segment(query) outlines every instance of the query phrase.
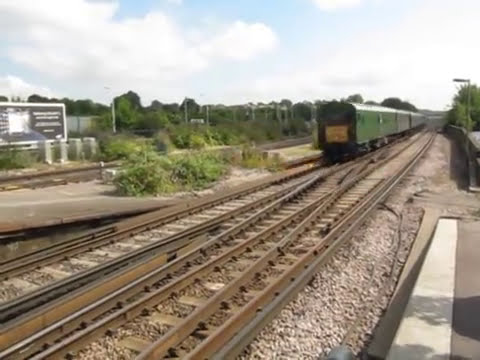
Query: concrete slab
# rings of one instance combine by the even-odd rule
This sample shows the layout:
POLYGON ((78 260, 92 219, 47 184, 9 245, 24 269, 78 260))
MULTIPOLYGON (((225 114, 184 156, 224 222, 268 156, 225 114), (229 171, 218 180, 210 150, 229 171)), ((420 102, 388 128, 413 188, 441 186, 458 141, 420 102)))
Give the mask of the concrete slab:
POLYGON ((391 299, 386 312, 375 331, 373 339, 369 347, 368 352, 369 357, 375 359, 385 359, 393 342, 396 333, 401 321, 417 278, 422 266, 441 213, 440 209, 426 208, 420 228, 398 281, 397 288, 391 299))
POLYGON ((0 232, 15 231, 19 229, 68 223, 85 218, 97 219, 111 213, 126 214, 131 212, 146 211, 156 209, 170 205, 181 200, 167 200, 163 198, 148 197, 142 198, 118 197, 112 196, 113 186, 105 185, 98 181, 83 183, 75 183, 54 187, 34 190, 24 189, 11 192, 0 192, 0 232))
POLYGON ((450 359, 453 309, 455 278, 455 257, 457 242, 457 221, 452 219, 441 219, 438 223, 432 243, 410 298, 403 318, 387 357, 388 360, 416 360, 425 359, 446 360, 450 359))
POLYGON ((456 271, 455 286, 455 298, 453 310, 452 341, 452 359, 458 360, 463 359, 480 359, 480 252, 480 222, 470 222, 460 221, 459 224, 456 271))

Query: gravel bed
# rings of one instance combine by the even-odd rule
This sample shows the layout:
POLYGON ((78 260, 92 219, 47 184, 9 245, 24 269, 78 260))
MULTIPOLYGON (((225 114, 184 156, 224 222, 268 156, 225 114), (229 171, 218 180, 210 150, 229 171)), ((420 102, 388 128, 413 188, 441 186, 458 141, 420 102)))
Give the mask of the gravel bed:
MULTIPOLYGON (((387 208, 381 208, 375 211, 353 238, 339 250, 314 278, 310 285, 291 302, 272 323, 263 330, 255 340, 238 359, 316 359, 327 354, 331 349, 344 341, 360 357, 368 345, 373 332, 385 309, 394 290, 396 281, 405 262, 419 227, 424 209, 411 200, 415 194, 426 190, 440 194, 444 193, 466 195, 458 186, 451 174, 451 167, 455 160, 451 161, 450 146, 445 136, 438 135, 431 149, 409 176, 386 201, 387 208), (401 214, 402 220, 394 213, 401 214), (400 239, 397 235, 400 226, 400 239)), ((468 214, 466 209, 451 207, 443 209, 443 213, 459 215, 468 214)))

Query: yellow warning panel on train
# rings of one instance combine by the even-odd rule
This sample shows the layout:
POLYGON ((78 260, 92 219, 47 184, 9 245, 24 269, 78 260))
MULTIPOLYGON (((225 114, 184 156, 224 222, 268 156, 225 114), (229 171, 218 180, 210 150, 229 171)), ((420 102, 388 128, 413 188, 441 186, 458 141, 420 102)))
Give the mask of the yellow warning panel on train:
POLYGON ((344 125, 340 126, 327 126, 326 129, 326 142, 329 143, 343 143, 348 142, 348 126, 344 125))

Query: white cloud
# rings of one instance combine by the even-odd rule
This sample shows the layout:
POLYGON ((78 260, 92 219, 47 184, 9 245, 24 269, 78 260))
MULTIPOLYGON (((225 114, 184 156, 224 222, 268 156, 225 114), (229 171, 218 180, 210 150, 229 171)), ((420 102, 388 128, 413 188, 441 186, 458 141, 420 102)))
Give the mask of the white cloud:
POLYGON ((272 50, 275 46, 277 41, 274 32, 267 26, 261 23, 248 24, 241 21, 237 21, 213 38, 201 47, 201 52, 207 56, 222 57, 238 60, 249 60, 259 53, 272 50))
POLYGON ((183 2, 183 0, 166 0, 167 2, 177 5, 181 5, 183 2))
POLYGON ((312 0, 315 5, 322 10, 330 11, 331 10, 337 10, 335 9, 354 7, 362 3, 362 0, 312 0))
POLYGON ((0 95, 6 96, 9 98, 15 97, 19 97, 25 99, 30 95, 37 94, 50 97, 54 97, 55 95, 50 89, 28 83, 22 79, 18 77, 10 75, 0 76, 0 95))
POLYGON ((480 11, 480 3, 468 0, 446 1, 425 0, 420 5, 412 7, 406 16, 389 26, 370 32, 352 34, 348 41, 338 43, 327 49, 318 44, 322 50, 315 54, 308 55, 310 60, 290 64, 289 69, 281 72, 267 74, 245 85, 242 91, 236 88, 229 89, 232 97, 238 96, 265 101, 271 99, 287 97, 298 100, 306 98, 328 99, 344 97, 350 94, 360 92, 366 99, 381 100, 388 96, 399 96, 409 100, 421 107, 443 109, 450 104, 455 87, 450 80, 455 77, 469 77, 480 82, 480 68, 477 63, 480 56, 480 47, 476 46, 477 40, 477 15, 480 11))
POLYGON ((169 88, 191 74, 199 72, 221 61, 245 61, 272 50, 276 44, 276 36, 268 26, 260 23, 251 24, 239 21, 219 26, 207 32, 201 29, 184 29, 163 12, 156 11, 137 18, 115 19, 118 8, 117 2, 91 2, 84 0, 46 0, 40 1, 18 0, 14 1, 0 0, 0 32, 6 35, 6 55, 14 62, 27 67, 58 81, 67 82, 84 89, 94 86, 101 88, 106 84, 111 85, 120 91, 133 88, 150 99, 168 92, 169 88), (196 32, 195 38, 188 35, 196 32))

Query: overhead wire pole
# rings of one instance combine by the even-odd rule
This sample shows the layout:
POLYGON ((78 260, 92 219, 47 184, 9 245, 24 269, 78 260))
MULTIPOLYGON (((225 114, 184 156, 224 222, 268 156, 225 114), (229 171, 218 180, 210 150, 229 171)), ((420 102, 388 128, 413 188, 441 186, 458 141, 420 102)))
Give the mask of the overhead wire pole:
MULTIPOLYGON (((112 115, 112 129, 113 133, 116 133, 116 125, 115 108, 115 98, 112 93, 111 111, 112 115)), ((107 86, 104 86, 105 89, 109 91, 111 91, 111 88, 107 86)))
POLYGON ((188 123, 188 100, 186 96, 184 100, 184 105, 185 119, 185 123, 188 123))
MULTIPOLYGON (((204 106, 206 110, 206 123, 208 127, 209 124, 209 106, 210 105, 206 104, 204 106)), ((200 94, 200 97, 204 97, 206 95, 204 94, 200 94)))

